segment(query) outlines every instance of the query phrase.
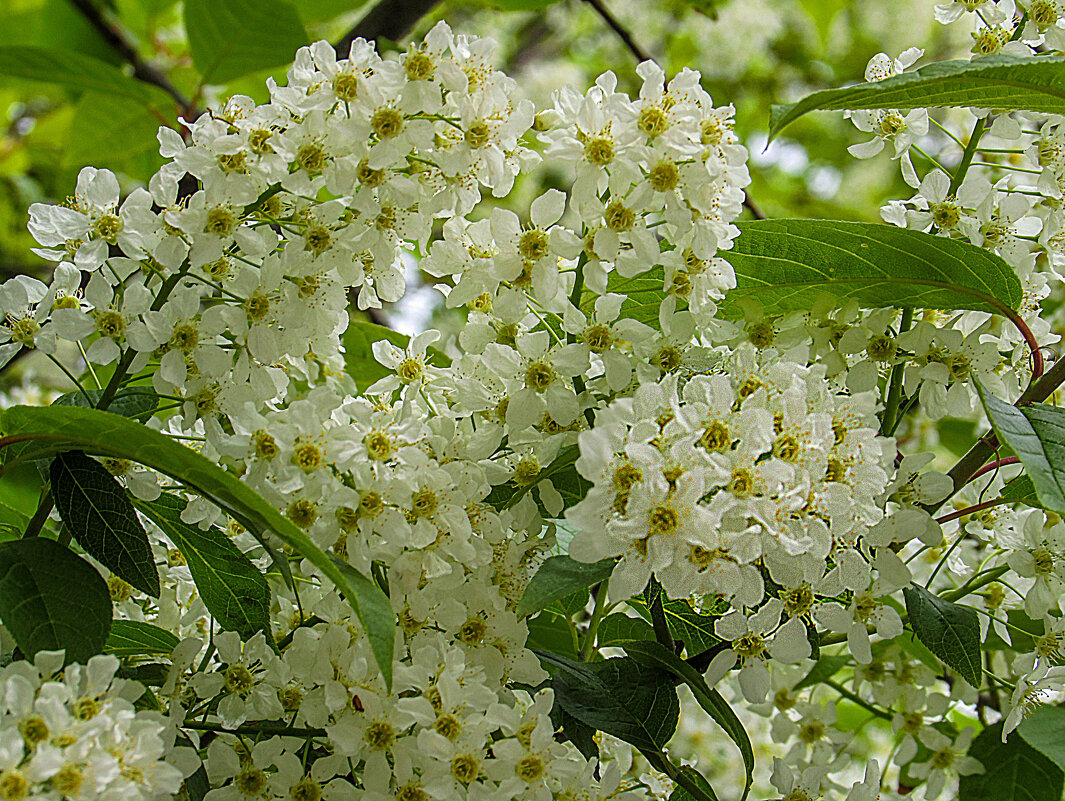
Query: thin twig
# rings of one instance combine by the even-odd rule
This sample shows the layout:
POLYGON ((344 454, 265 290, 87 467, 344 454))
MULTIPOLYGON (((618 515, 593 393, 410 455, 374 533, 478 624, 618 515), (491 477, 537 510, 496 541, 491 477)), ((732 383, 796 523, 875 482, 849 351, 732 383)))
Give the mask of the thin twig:
POLYGON ((605 6, 601 0, 585 0, 599 15, 617 35, 639 62, 654 60, 650 55, 637 44, 629 32, 605 6))
POLYGON ((375 5, 358 23, 338 40, 334 46, 338 58, 348 58, 352 42, 359 37, 373 42, 381 38, 397 42, 412 30, 416 24, 438 4, 441 0, 405 0, 398 2, 384 0, 375 5))
POLYGON ((71 4, 101 36, 107 44, 119 54, 121 58, 133 67, 133 76, 143 82, 158 87, 167 93, 175 102, 186 119, 198 116, 189 100, 178 90, 164 73, 143 59, 118 25, 105 19, 100 8, 90 0, 69 0, 71 4))

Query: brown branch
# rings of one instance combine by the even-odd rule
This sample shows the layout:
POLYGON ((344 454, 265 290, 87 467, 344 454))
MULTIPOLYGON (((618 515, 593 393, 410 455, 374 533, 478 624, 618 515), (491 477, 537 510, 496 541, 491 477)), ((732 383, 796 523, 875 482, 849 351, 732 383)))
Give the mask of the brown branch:
POLYGON ((759 220, 764 220, 768 218, 758 204, 754 201, 749 192, 744 189, 744 199, 743 204, 751 214, 754 219, 759 220))
POLYGON ((188 99, 175 87, 164 73, 143 59, 118 25, 105 19, 99 8, 90 0, 68 0, 101 36, 107 44, 119 54, 121 58, 133 67, 133 76, 143 82, 158 87, 168 94, 178 106, 180 113, 188 119, 198 115, 188 99))
POLYGON ((411 31, 419 21, 423 17, 439 4, 440 0, 403 0, 396 2, 389 0, 381 0, 365 16, 334 45, 338 58, 348 58, 352 41, 359 37, 372 41, 383 39, 398 41, 411 31))
POLYGON ((654 60, 650 55, 637 44, 629 32, 606 7, 601 0, 585 0, 618 36, 639 62, 654 60))

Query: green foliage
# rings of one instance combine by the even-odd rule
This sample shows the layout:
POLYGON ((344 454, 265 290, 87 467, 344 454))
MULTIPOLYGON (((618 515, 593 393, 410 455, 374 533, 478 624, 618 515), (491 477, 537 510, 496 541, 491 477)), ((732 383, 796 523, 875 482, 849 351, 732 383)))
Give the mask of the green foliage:
POLYGON ((611 559, 589 564, 576 561, 567 556, 551 556, 543 563, 530 581, 515 611, 519 617, 525 616, 544 608, 553 602, 608 579, 616 563, 611 559))
POLYGON ((710 688, 697 670, 659 643, 652 641, 634 641, 625 645, 626 652, 638 661, 666 670, 688 685, 696 700, 707 714, 718 724, 739 748, 744 764, 746 775, 744 790, 741 801, 745 800, 751 788, 755 763, 752 744, 746 731, 736 714, 716 689, 710 688))
POLYGON ((205 83, 220 84, 259 71, 289 63, 297 49, 308 42, 307 34, 293 4, 284 0, 185 0, 185 22, 191 56, 205 83))
POLYGON ((933 107, 991 108, 1003 110, 1023 110, 1054 114, 1065 113, 1065 58, 1047 57, 1036 59, 1001 54, 968 61, 935 62, 912 72, 854 86, 818 92, 790 105, 773 106, 770 122, 771 138, 796 119, 813 110, 887 109, 907 109, 933 107))
POLYGON ((1007 315, 1019 308, 1023 292, 1013 269, 995 254, 965 242, 887 225, 821 220, 780 219, 739 223, 741 232, 732 249, 721 254, 734 266, 737 284, 721 305, 724 316, 742 317, 744 303, 759 305, 768 315, 810 309, 827 300, 838 306, 855 299, 862 308, 891 307, 982 311, 1007 315))
POLYGON ((172 103, 165 93, 158 89, 128 76, 116 67, 98 59, 75 52, 62 52, 41 47, 14 45, 0 46, 0 76, 55 84, 71 90, 98 92, 106 96, 120 97, 140 102, 148 106, 163 109, 171 107, 172 103))
POLYGON ((1063 773, 1061 769, 1014 732, 1003 744, 1001 735, 1003 723, 999 722, 983 730, 973 741, 968 753, 984 765, 984 772, 960 777, 958 801, 1060 801, 1063 793, 1063 773))
POLYGON ((510 482, 494 487, 485 501, 499 510, 510 508, 542 481, 549 478, 563 499, 565 506, 569 507, 584 497, 591 484, 576 471, 575 463, 580 454, 578 446, 572 445, 562 449, 550 464, 542 468, 531 482, 519 486, 510 482))
POLYGON ((631 658, 615 658, 593 663, 580 663, 555 654, 537 652, 542 664, 551 672, 556 701, 564 711, 588 726, 614 735, 642 750, 657 752, 668 742, 676 729, 679 712, 679 702, 672 680, 667 672, 658 668, 642 664, 631 658))
POLYGON ((30 659, 39 651, 65 650, 65 661, 83 663, 104 649, 111 628, 112 606, 107 584, 94 567, 66 547, 41 536, 0 543, 0 618, 23 653, 30 659))
POLYGON ((271 589, 262 574, 229 538, 215 526, 205 530, 182 521, 181 516, 187 501, 171 494, 164 493, 153 502, 137 501, 135 506, 156 524, 181 553, 185 560, 203 602, 222 630, 236 631, 244 641, 259 631, 264 631, 269 641, 272 637, 270 623, 271 589))
MULTIPOLYGON (((133 388, 118 391, 114 396, 104 411, 130 418, 136 418, 149 415, 157 409, 159 399, 154 391, 146 388, 133 388)), ((85 408, 95 408, 103 395, 103 390, 92 390, 68 392, 55 399, 51 405, 56 406, 73 406, 85 408)))
POLYGON ((170 632, 157 626, 145 622, 133 620, 113 620, 111 626, 111 630, 106 642, 104 650, 108 653, 121 657, 148 655, 169 655, 179 642, 178 638, 170 632))
MULTIPOLYGON (((1011 405, 995 397, 978 385, 978 390, 986 412, 1000 441, 1014 450, 1022 462, 1031 481, 1040 504, 1045 508, 1065 513, 1065 419, 1065 410, 1043 404, 1033 404, 1019 408, 1011 405)), ((1026 490, 1023 484, 1018 491, 1026 490)))
POLYGON ((655 638, 653 627, 641 618, 636 618, 621 614, 612 614, 606 616, 600 623, 597 632, 597 646, 601 648, 623 646, 630 641, 639 640, 651 640, 655 638))
MULTIPOLYGON (((377 381, 389 375, 393 372, 377 361, 371 348, 376 341, 386 340, 402 350, 408 346, 411 337, 386 327, 361 320, 356 319, 351 321, 341 339, 344 350, 345 371, 352 377, 361 392, 377 381)), ((450 365, 450 359, 442 352, 430 346, 426 350, 426 359, 432 366, 443 367, 450 365)))
MULTIPOLYGON (((233 517, 266 545, 268 536, 276 536, 306 558, 331 580, 352 606, 365 628, 371 628, 361 610, 363 587, 353 586, 351 570, 343 571, 298 528, 243 482, 200 454, 151 429, 122 417, 93 409, 15 406, 5 410, 0 418, 0 425, 10 440, 19 440, 14 444, 7 444, 2 474, 21 461, 49 456, 65 450, 78 449, 95 454, 133 460, 157 470, 210 499, 233 517)), ((387 685, 391 686, 391 661, 379 665, 387 685)), ((384 621, 373 621, 375 627, 384 625, 384 621)), ((389 614, 394 626, 394 617, 389 606, 389 614)))
POLYGON ((157 134, 161 120, 140 101, 96 92, 85 92, 76 104, 64 155, 64 164, 75 167, 88 163, 135 175, 151 175, 161 164, 163 159, 159 156, 157 134))
POLYGON ((917 584, 912 583, 903 590, 910 624, 918 638, 940 659, 974 687, 979 688, 982 682, 979 624, 976 612, 971 608, 952 603, 936 596, 917 584))
POLYGON ((678 783, 678 785, 669 796, 669 801, 706 801, 706 799, 717 801, 717 796, 709 782, 694 768, 685 766, 680 769, 680 774, 687 779, 687 783, 678 783), (698 795, 692 792, 691 783, 702 792, 698 795))
POLYGON ((345 584, 344 594, 355 610, 379 667, 383 673, 387 685, 391 687, 392 675, 392 667, 396 634, 396 617, 388 597, 376 583, 345 562, 333 557, 333 562, 343 577, 345 584))
POLYGON ((1060 706, 1040 705, 1021 722, 1013 736, 1019 735, 1030 746, 1055 764, 1060 771, 1065 771, 1065 708, 1060 706))
POLYGON ((838 655, 824 655, 820 657, 805 677, 792 688, 792 692, 797 692, 808 687, 814 686, 829 680, 845 666, 851 663, 851 657, 848 653, 838 655))
POLYGON ((145 594, 157 598, 160 592, 159 577, 148 538, 124 489, 102 464, 79 451, 59 453, 51 463, 50 473, 52 492, 60 517, 79 545, 90 555, 118 576, 145 594))
POLYGON ((1013 502, 1022 503, 1029 506, 1042 507, 1031 476, 1027 475, 1021 475, 1004 486, 1000 496, 1013 502))
POLYGON ((578 652, 574 639, 574 630, 566 615, 552 607, 545 609, 538 614, 526 620, 528 629, 527 648, 555 653, 574 659, 578 659, 578 652))
MULTIPOLYGON (((714 624, 716 617, 699 613, 691 605, 687 599, 664 599, 663 610, 667 624, 674 639, 682 641, 689 656, 709 649, 723 642, 714 632, 714 624)), ((650 622, 650 612, 644 599, 634 598, 626 602, 631 606, 644 618, 650 622)))

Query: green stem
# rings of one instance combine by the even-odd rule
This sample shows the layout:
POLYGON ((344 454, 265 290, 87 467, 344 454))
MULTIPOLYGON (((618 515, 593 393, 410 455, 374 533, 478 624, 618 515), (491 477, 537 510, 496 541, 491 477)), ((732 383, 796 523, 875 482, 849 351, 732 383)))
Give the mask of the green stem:
POLYGON ((31 518, 23 535, 23 539, 38 536, 49 516, 53 507, 53 500, 50 488, 46 486, 41 493, 38 506, 34 514, 31 518))
POLYGON ((979 578, 975 576, 971 578, 959 588, 942 593, 939 597, 952 603, 999 579, 1003 575, 1010 570, 1009 565, 1004 565, 989 570, 982 575, 978 574, 979 578))
POLYGON ((313 737, 325 737, 327 733, 324 729, 301 727, 294 727, 279 725, 273 722, 251 723, 243 724, 234 728, 227 728, 217 724, 187 720, 181 724, 181 728, 204 731, 241 734, 272 734, 286 736, 313 737))
POLYGON ((589 661, 595 649, 598 626, 603 618, 606 605, 608 582, 604 581, 600 585, 596 595, 591 620, 580 653, 580 661, 589 661))
POLYGON ((986 128, 986 118, 979 118, 974 125, 961 159, 949 185, 947 196, 956 194, 964 179, 978 149, 979 142, 983 135, 986 128))
POLYGON ((663 591, 657 580, 652 577, 649 586, 653 595, 653 600, 649 605, 649 610, 656 639, 661 645, 667 648, 670 652, 674 652, 674 642, 664 613, 663 598, 663 591))
MULTIPOLYGON (((898 418, 899 405, 902 397, 902 390, 906 364, 905 360, 893 366, 889 379, 883 419, 881 423, 880 431, 881 435, 887 435, 887 432, 893 432, 898 418)), ((909 330, 912 324, 914 311, 911 307, 903 310, 899 326, 898 334, 902 335, 909 330)))
POLYGON ((843 697, 849 700, 865 709, 875 716, 890 721, 893 716, 887 712, 876 707, 863 699, 859 696, 832 679, 828 679, 823 682, 836 691, 843 697))

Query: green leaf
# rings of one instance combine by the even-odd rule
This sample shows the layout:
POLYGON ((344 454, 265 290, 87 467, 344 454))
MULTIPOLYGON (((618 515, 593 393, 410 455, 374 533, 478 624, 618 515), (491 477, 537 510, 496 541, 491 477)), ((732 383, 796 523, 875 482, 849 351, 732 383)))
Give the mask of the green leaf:
MULTIPOLYGON (((403 350, 409 345, 410 337, 394 330, 362 320, 353 319, 341 339, 344 350, 345 370, 354 380, 359 390, 363 391, 377 381, 389 375, 393 372, 377 361, 373 353, 372 347, 375 342, 385 340, 403 350)), ((450 359, 438 349, 429 346, 426 350, 426 358, 429 364, 438 367, 447 367, 450 363, 450 359)))
POLYGON ((655 636, 653 627, 641 618, 636 618, 623 614, 612 614, 607 616, 600 622, 597 632, 597 648, 623 646, 628 642, 635 640, 653 640, 655 636))
MULTIPOLYGON (((714 634, 714 623, 718 618, 714 616, 702 614, 696 611, 686 599, 664 600, 663 609, 667 624, 673 637, 684 642, 686 653, 691 656, 714 647, 723 641, 714 634)), ((650 621, 650 613, 645 601, 637 597, 627 601, 644 619, 650 621)))
POLYGON ((578 652, 574 644, 570 624, 565 616, 552 608, 547 608, 536 615, 527 619, 528 635, 525 647, 532 649, 556 653, 574 659, 578 659, 578 652))
POLYGON ((584 497, 591 484, 577 473, 575 463, 579 456, 579 448, 574 445, 562 449, 552 462, 540 470, 533 480, 521 486, 517 486, 511 481, 493 488, 486 501, 498 510, 509 509, 544 479, 550 479, 553 485, 563 498, 567 508, 584 497))
MULTIPOLYGON (((159 396, 151 389, 137 387, 118 391, 104 411, 130 418, 137 418, 152 414, 158 408, 159 396)), ((79 390, 61 395, 52 402, 51 406, 73 406, 85 408, 95 408, 103 394, 104 390, 92 389, 83 393, 79 390), (93 405, 89 406, 90 400, 93 405)))
POLYGON ((536 11, 548 7, 559 0, 492 0, 493 5, 504 11, 536 11))
POLYGON ((616 563, 611 559, 589 564, 576 561, 567 556, 551 556, 543 563, 530 581, 515 611, 518 616, 522 617, 544 608, 555 601, 609 579, 616 563))
POLYGON ((770 119, 770 140, 796 119, 813 110, 953 108, 993 108, 997 110, 1022 110, 1053 114, 1065 114, 1065 58, 1053 57, 1030 58, 1006 55, 995 55, 972 60, 940 62, 927 65, 917 70, 877 81, 814 93, 793 104, 773 106, 770 119))
POLYGON ((832 678, 838 671, 851 662, 851 657, 847 655, 823 655, 815 664, 803 679, 794 686, 793 692, 797 692, 802 689, 822 683, 832 678))
POLYGON ((554 654, 537 651, 540 660, 553 674, 552 683, 557 701, 566 712, 588 726, 614 735, 642 750, 660 751, 676 730, 679 713, 679 701, 671 677, 663 670, 642 664, 630 658, 615 658, 593 663, 582 663, 554 654))
POLYGON ((746 731, 736 714, 716 689, 710 688, 697 670, 659 643, 652 641, 637 641, 625 645, 626 652, 639 661, 652 664, 668 671, 687 684, 699 704, 736 744, 742 756, 746 773, 746 780, 742 798, 746 799, 753 781, 754 759, 753 747, 746 731))
POLYGON ((292 61, 298 48, 308 43, 308 36, 292 3, 281 0, 185 0, 185 23, 191 56, 205 83, 221 84, 258 71, 287 64, 292 61))
POLYGON ((112 620, 110 633, 105 644, 105 651, 120 657, 143 655, 163 655, 170 654, 179 642, 178 638, 170 632, 157 626, 142 621, 126 620, 112 620))
POLYGON ((967 754, 983 763, 984 772, 960 777, 958 801, 1061 801, 1065 776, 1060 768, 1014 732, 1003 744, 1001 734, 1003 723, 999 722, 983 730, 972 742, 967 754))
POLYGON ((128 76, 116 67, 98 59, 74 52, 24 45, 0 46, 0 76, 57 84, 77 91, 93 91, 137 101, 162 109, 172 108, 173 104, 169 97, 161 90, 128 76))
POLYGON ((983 311, 1012 316, 1022 301, 1022 287, 1012 268, 999 257, 970 243, 892 226, 867 223, 801 219, 752 220, 738 224, 741 231, 730 250, 721 254, 735 268, 737 285, 720 304, 725 317, 743 316, 743 301, 758 303, 767 315, 811 309, 826 299, 838 306, 855 299, 861 307, 893 307, 983 311))
POLYGON ((1026 614, 1023 609, 1011 609, 1006 611, 1010 642, 1008 643, 996 633, 994 628, 989 627, 983 646, 984 650, 1010 650, 1020 653, 1030 653, 1036 649, 1035 638, 1045 636, 1045 625, 1042 619, 1033 619, 1026 614))
POLYGON ((263 630, 268 640, 272 639, 270 620, 271 593, 267 581, 259 570, 222 531, 215 527, 205 530, 182 521, 181 514, 187 504, 185 500, 172 494, 163 493, 154 502, 136 501, 135 506, 158 526, 183 556, 205 606, 223 630, 236 631, 244 641, 263 630))
POLYGON ((100 463, 77 450, 59 453, 51 463, 50 474, 53 498, 62 520, 80 546, 90 555, 118 576, 149 596, 158 598, 160 590, 159 578, 150 543, 125 490, 100 463))
POLYGON ((827 42, 832 24, 839 12, 843 10, 846 4, 843 0, 799 0, 801 6, 810 18, 816 29, 822 43, 827 42))
POLYGON ((365 576, 349 564, 334 557, 332 561, 343 575, 352 592, 348 599, 354 608, 366 635, 377 662, 385 677, 387 686, 391 686, 396 630, 396 617, 388 597, 375 582, 365 576))
POLYGON ((679 769, 681 774, 686 780, 687 788, 680 781, 669 797, 669 801, 718 801, 715 791, 703 775, 692 767, 684 766, 679 769), (693 786, 699 791, 698 796, 689 789, 693 786))
POLYGON ((983 387, 977 384, 977 388, 989 419, 999 440, 1014 450, 1024 466, 1042 507, 1058 512, 1065 512, 1065 410, 1039 403, 1018 408, 989 394, 983 387))
POLYGON ((142 101, 96 92, 85 92, 77 102, 63 154, 63 163, 72 167, 90 164, 128 173, 143 179, 149 178, 162 163, 156 135, 161 121, 142 101))
POLYGON ((36 537, 0 543, 0 618, 24 654, 31 659, 39 650, 65 650, 65 661, 83 663, 104 649, 112 623, 112 604, 107 584, 94 567, 67 548, 49 539, 36 537))
POLYGON ((1001 497, 1010 501, 1020 503, 1034 507, 1042 507, 1032 479, 1029 475, 1020 475, 1004 486, 1001 492, 1001 497))
POLYGON ((1040 705, 1021 722, 1013 736, 1020 735, 1027 744, 1054 763, 1060 770, 1065 771, 1065 708, 1058 706, 1040 705))
POLYGON ((30 520, 29 516, 5 503, 0 500, 0 539, 16 539, 20 537, 25 530, 30 520))
MULTIPOLYGON (((13 406, 0 414, 0 428, 6 435, 0 442, 6 456, 0 475, 27 459, 41 458, 74 448, 94 454, 129 459, 157 470, 209 499, 229 514, 267 546, 269 535, 276 536, 317 567, 341 592, 359 615, 361 590, 353 586, 349 573, 342 570, 296 526, 247 485, 199 453, 154 430, 119 416, 91 409, 55 407, 13 406)), ((389 687, 391 683, 391 662, 379 666, 389 687)))
POLYGON ((975 688, 980 688, 982 673, 979 624, 975 610, 941 599, 915 583, 911 583, 903 591, 910 624, 918 638, 939 658, 975 688))

